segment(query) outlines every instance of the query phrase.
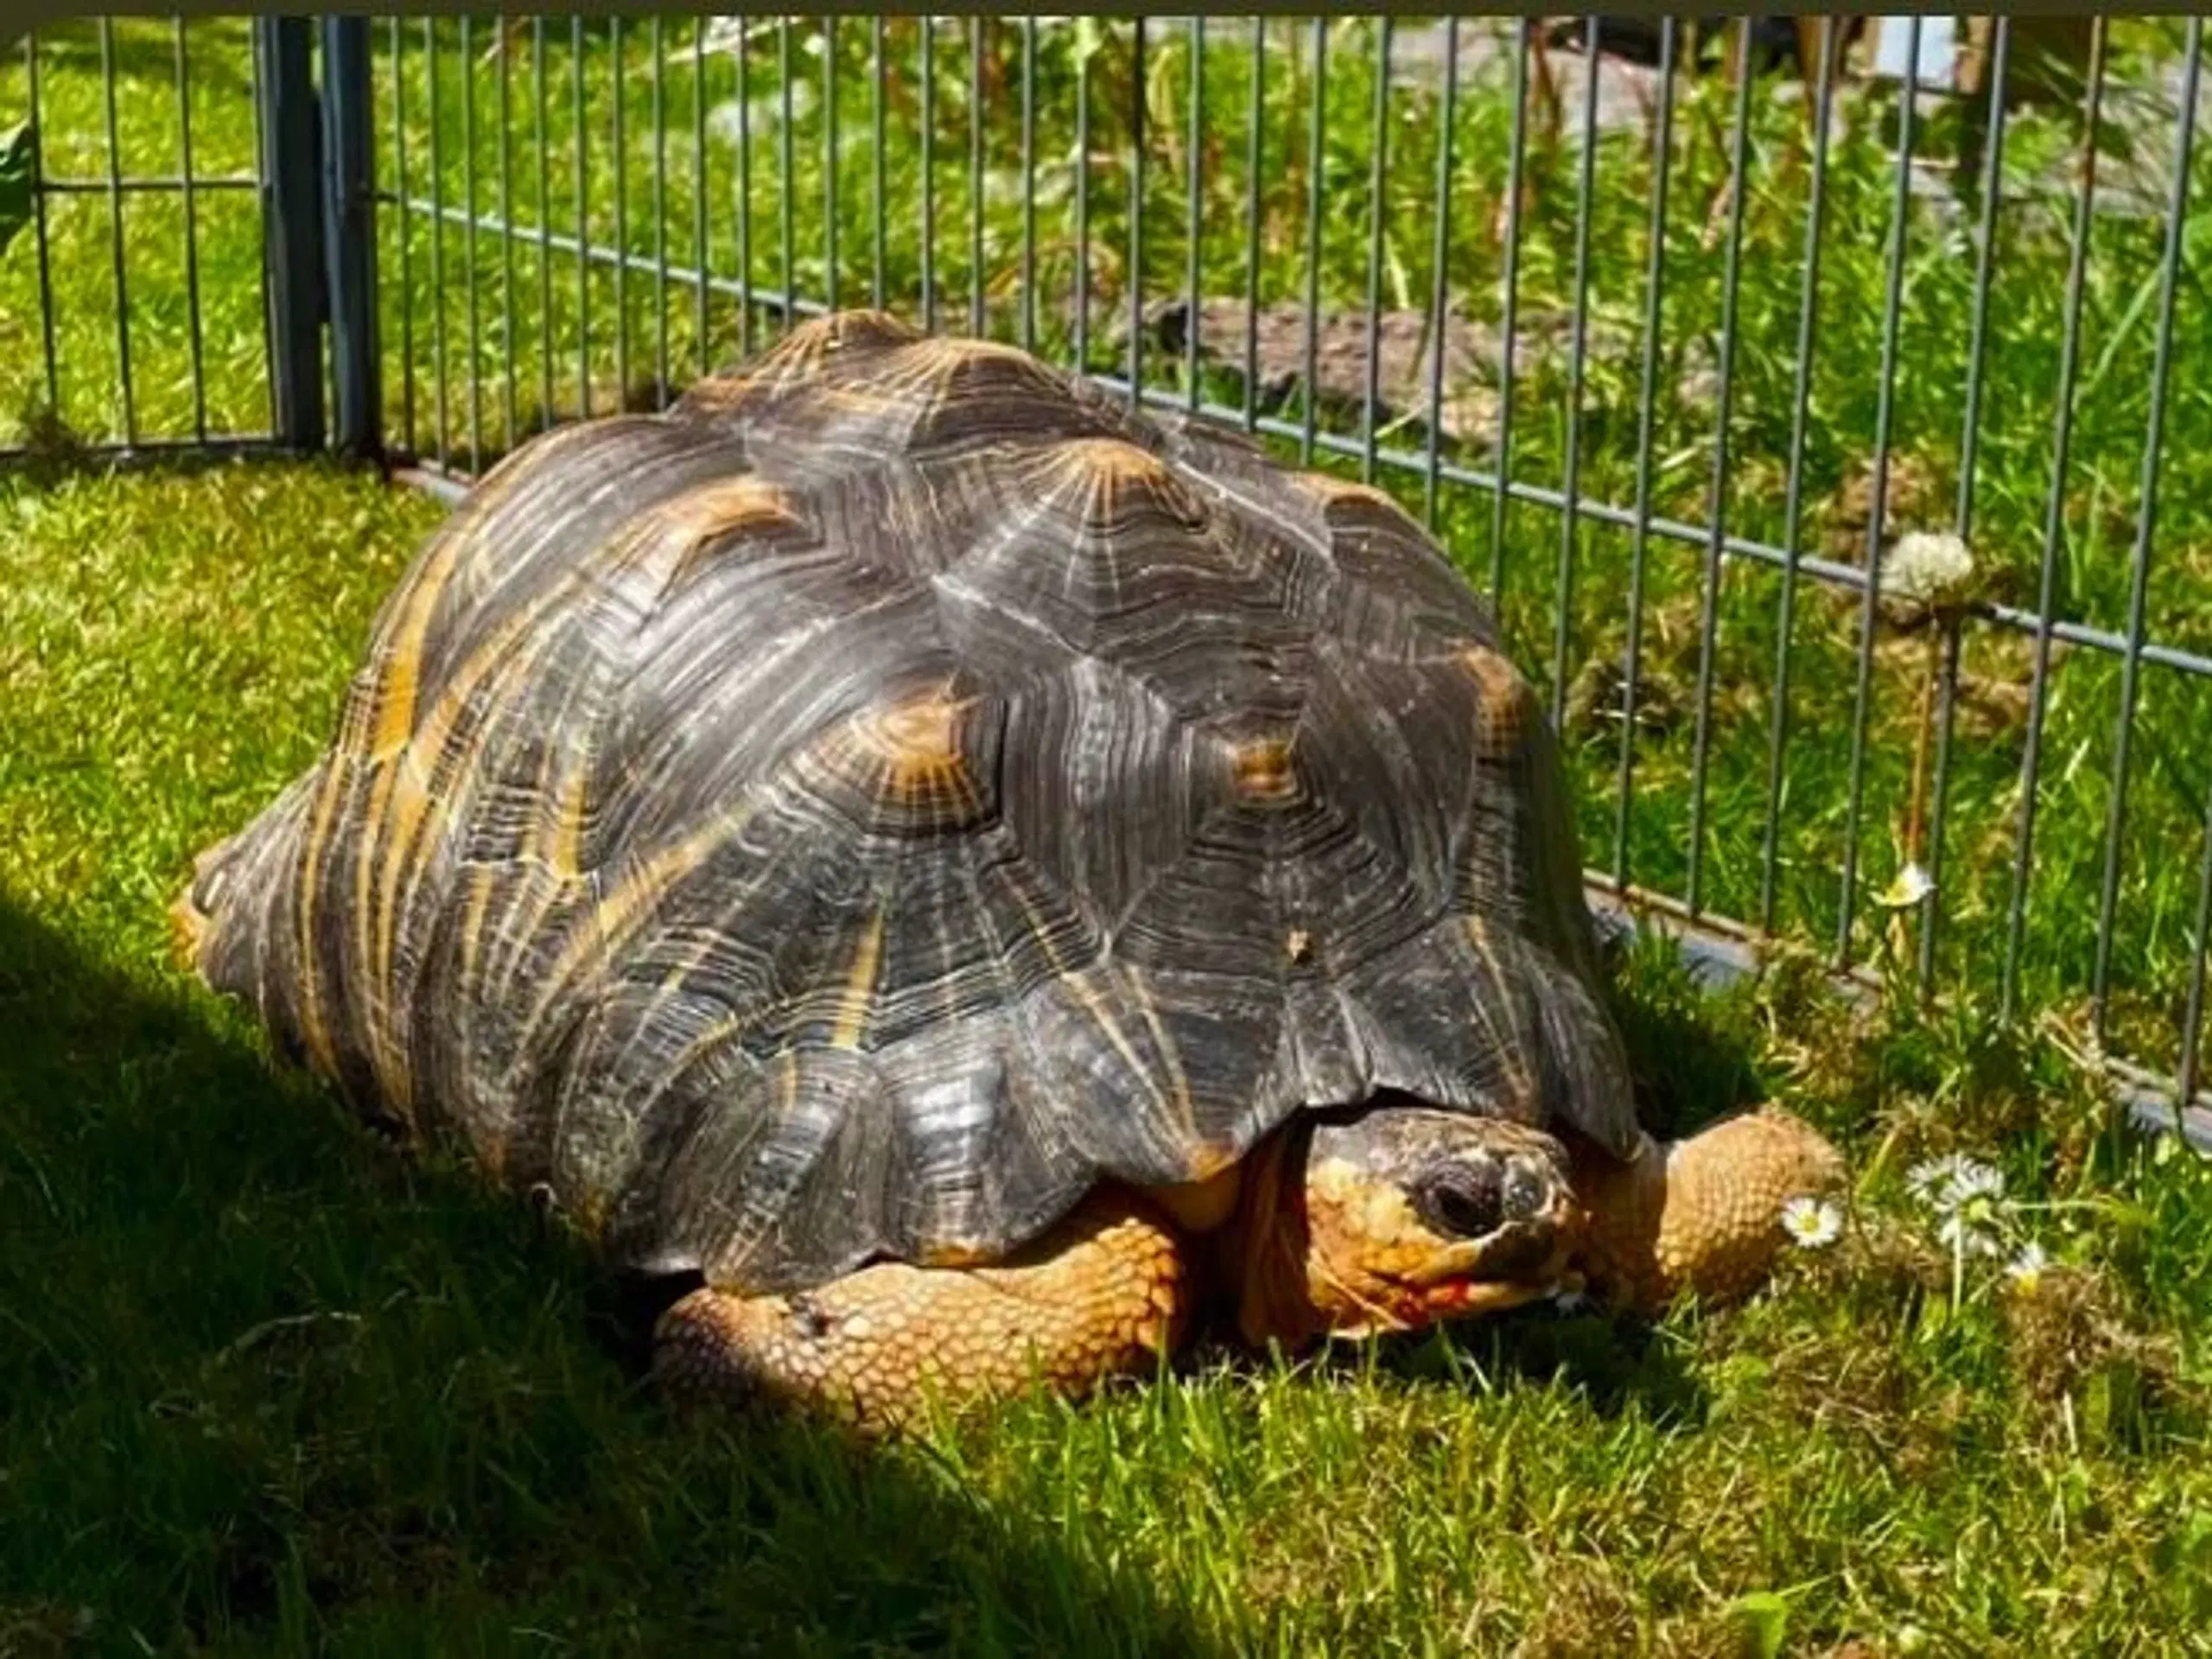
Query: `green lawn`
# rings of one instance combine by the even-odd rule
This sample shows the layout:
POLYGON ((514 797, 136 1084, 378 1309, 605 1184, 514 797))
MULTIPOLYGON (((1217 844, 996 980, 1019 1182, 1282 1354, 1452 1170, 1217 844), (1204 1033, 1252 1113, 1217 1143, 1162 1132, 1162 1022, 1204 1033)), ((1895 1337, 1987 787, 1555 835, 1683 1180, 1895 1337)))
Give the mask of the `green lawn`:
POLYGON ((2212 1319, 2201 1286, 2212 1238, 2212 1169, 2116 1131, 2054 1053, 1991 1041, 1975 1018, 1888 1015, 1856 1037, 1796 972, 1707 1004, 1656 955, 1624 963, 1623 1003, 1657 1123, 1686 1123, 1756 1091, 1777 1093, 1840 1135, 1870 1176, 1868 1232, 1846 1253, 1805 1256, 1770 1301, 1642 1333, 1546 1309, 1466 1337, 1291 1372, 1221 1364, 1074 1411, 1039 1402, 920 1445, 865 1454, 773 1424, 672 1422, 639 1385, 613 1300, 574 1249, 458 1171, 408 1169, 168 966, 162 907, 197 846, 241 822, 323 742, 371 611, 435 512, 425 499, 321 466, 238 464, 179 475, 16 477, 1 486, 0 681, 11 738, 0 754, 0 1485, 16 1524, 0 1529, 0 1650, 156 1648, 663 1651, 693 1641, 767 1651, 1708 1651, 1728 1640, 1738 1597, 1783 1594, 1796 1652, 1857 1637, 1887 1652, 1920 1629, 1936 1651, 2170 1651, 2212 1612, 2212 1319), (2009 1300, 1993 1265, 1970 1262, 1960 1300, 1897 1172, 1923 1153, 1998 1152, 2033 1233, 2069 1268, 2009 1300))
MULTIPOLYGON (((785 1424, 672 1421, 638 1384, 633 1333, 602 1280, 520 1206, 460 1172, 406 1167, 185 982, 167 955, 163 909, 197 846, 236 828, 326 740, 369 616, 439 510, 334 467, 286 462, 110 474, 64 454, 0 475, 0 1650, 1726 1652, 1760 1618, 1783 1618, 1790 1652, 2212 1652, 2212 1169, 2117 1129, 2045 1038, 1991 1020, 2022 739, 1970 708, 1955 741, 1940 984, 1932 1013, 1897 996, 1853 1023, 1789 959, 1760 986, 1695 994, 1662 955, 1621 963, 1620 1000, 1656 1124, 1683 1125, 1757 1093, 1779 1096, 1835 1133, 1865 1172, 1860 1229, 1726 1315, 1675 1318, 1655 1331, 1547 1309, 1437 1342, 1279 1370, 1219 1361, 1077 1410, 1038 1402, 925 1442, 864 1454, 785 1424), (1963 1149, 1995 1158, 2017 1206, 2008 1247, 2032 1235, 2061 1265, 2016 1290, 1995 1261, 1953 1262, 1902 1172, 1963 1149)), ((2156 295, 2157 224, 2099 220, 2089 262, 2061 613, 2122 626, 2156 295)), ((1994 592, 2033 602, 2066 262, 2065 203, 2024 194, 2003 225, 1974 542, 1994 592)), ((2207 774, 2207 692, 2149 672, 2139 733, 2115 960, 2115 1025, 2149 1060, 2171 1064, 2207 774)), ((1796 111, 1755 104, 1729 507, 1732 529, 1780 531, 1802 253, 1803 160, 1796 111)), ((1859 559, 1828 539, 1872 448, 1888 175, 1869 119, 1833 156, 1802 542, 1859 559)), ((464 239, 385 214, 391 420, 436 449, 435 319, 443 319, 448 448, 505 442, 507 248, 476 238, 479 337, 469 347, 464 239)), ((2077 652, 2054 679, 2024 988, 2073 1015, 2088 988, 2117 667, 2077 652)), ((33 238, 0 252, 0 426, 118 432, 106 201, 58 200, 53 230, 60 406, 46 409, 33 238)), ((1801 594, 1777 919, 1831 935, 1852 702, 1853 613, 1801 594)), ((1732 565, 1719 594, 1705 898, 1754 912, 1759 886, 1777 584, 1732 565)), ((576 408, 576 347, 607 405, 658 369, 652 274, 596 279, 588 334, 572 261, 514 248, 517 429, 576 408)), ((1948 522, 1973 254, 1960 234, 1915 219, 1894 446, 1920 501, 1908 524, 1948 522)), ((2212 641, 2212 499, 2190 475, 2212 436, 2202 259, 2191 220, 2147 627, 2175 645, 2212 641)), ((1631 499, 1646 161, 1626 137, 1606 141, 1591 290, 1632 344, 1592 355, 1579 464, 1589 491, 1631 499)), ((196 210, 207 423, 217 432, 265 423, 254 223, 237 193, 202 193, 196 210)), ((188 434, 195 417, 180 202, 126 207, 137 423, 188 434)), ((1664 319, 1670 342, 1711 334, 1725 238, 1705 245, 1724 99, 1694 92, 1681 114, 1664 319)), ((1268 84, 1262 299, 1301 298, 1309 82, 1291 73, 1278 25, 1268 84)), ((1466 90, 1455 128, 1453 286, 1494 319, 1502 89, 1466 90)), ((1922 643, 1884 639, 1876 666, 1863 873, 1886 881, 1897 862, 1922 643)), ((1208 292, 1241 295, 1248 60, 1210 47, 1208 292)), ((1071 290, 1073 30, 1046 31, 1039 55, 1039 284, 1071 290)), ((1630 874, 1678 888, 1685 875, 1694 721, 1638 741, 1630 874)), ((839 29, 841 298, 865 298, 873 226, 868 26, 839 29)), ((1401 93, 1383 296, 1428 294, 1436 111, 1401 93)), ((173 36, 166 24, 118 27, 118 126, 129 171, 175 166, 173 36)), ((88 26, 41 48, 48 171, 101 177, 99 46, 88 26)), ((1147 287, 1176 292, 1188 60, 1154 39, 1147 287)), ((965 319, 968 59, 949 35, 938 50, 937 221, 948 322, 965 319)), ((192 26, 194 168, 220 174, 251 162, 251 111, 232 23, 192 26)), ((550 31, 548 142, 537 142, 527 39, 512 88, 517 216, 531 223, 543 154, 557 226, 573 203, 566 24, 550 31)), ((1502 556, 1505 617, 1530 671, 1548 681, 1555 515, 1517 507, 1502 556)), ((1363 202, 1373 102, 1363 25, 1332 36, 1323 191, 1363 202)), ((465 118, 480 151, 479 207, 498 207, 497 60, 460 104, 459 41, 441 34, 440 192, 466 200, 465 118)), ((1523 318, 1571 294, 1574 162, 1535 154, 1523 318)), ((1568 614, 1570 669, 1618 648, 1630 539, 1586 524, 1568 614)), ((1652 544, 1645 662, 1694 692, 1698 550, 1652 544)), ((1709 485, 1709 408, 1669 401, 1656 432, 1653 503, 1701 520, 1709 485)), ((625 235, 653 254, 651 32, 627 28, 625 235)), ((754 280, 780 284, 774 41, 755 42, 754 280)), ((1555 482, 1567 429, 1563 357, 1516 392, 1514 475, 1555 482)), ((690 259, 690 26, 668 25, 671 258, 690 259)), ((818 102, 794 129, 793 267, 822 293, 818 102)), ((1101 331, 1127 246, 1118 165, 1096 168, 1090 201, 1101 331)), ((1357 211, 1326 219, 1319 285, 1327 303, 1363 299, 1370 227, 1357 211)), ((594 236, 613 237, 607 48, 586 74, 594 236)), ((911 149, 889 156, 887 280, 919 292, 911 149)), ((1578 741, 1592 862, 1611 866, 1615 738, 1578 741)), ((1126 33, 1097 47, 1094 149, 1126 149, 1126 33)), ((1491 568, 1488 499, 1447 487, 1440 530, 1478 581, 1491 568)), ((404 66, 410 194, 426 194, 429 133, 418 24, 404 66)), ((2029 112, 2007 145, 2025 191, 2065 143, 2063 118, 2029 112)), ((736 268, 731 151, 710 149, 712 265, 736 268)), ((1019 271, 1020 189, 986 194, 986 266, 1019 271)), ((2017 636, 1967 632, 1964 671, 2017 682, 2017 636)), ((892 24, 893 132, 912 131, 912 26, 892 24)), ((995 99, 986 182, 1018 159, 1018 90, 995 99)), ((673 289, 672 379, 696 372, 691 295, 673 289)), ((703 356, 739 346, 739 312, 715 296, 703 356)), ((2115 73, 2140 74, 2158 41, 2128 25, 2115 73)), ((0 127, 22 106, 20 63, 0 73, 0 127)))

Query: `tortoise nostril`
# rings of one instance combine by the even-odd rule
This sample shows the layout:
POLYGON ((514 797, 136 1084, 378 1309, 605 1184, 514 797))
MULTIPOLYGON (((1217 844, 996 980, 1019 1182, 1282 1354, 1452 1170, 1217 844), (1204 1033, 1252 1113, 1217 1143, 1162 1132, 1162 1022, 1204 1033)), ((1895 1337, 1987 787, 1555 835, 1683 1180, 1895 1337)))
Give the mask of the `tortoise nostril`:
POLYGON ((1424 1222, 1441 1234, 1465 1238, 1479 1238, 1497 1230, 1503 1219, 1500 1173, 1492 1163, 1452 1161, 1433 1166, 1418 1179, 1412 1192, 1415 1210, 1424 1222))

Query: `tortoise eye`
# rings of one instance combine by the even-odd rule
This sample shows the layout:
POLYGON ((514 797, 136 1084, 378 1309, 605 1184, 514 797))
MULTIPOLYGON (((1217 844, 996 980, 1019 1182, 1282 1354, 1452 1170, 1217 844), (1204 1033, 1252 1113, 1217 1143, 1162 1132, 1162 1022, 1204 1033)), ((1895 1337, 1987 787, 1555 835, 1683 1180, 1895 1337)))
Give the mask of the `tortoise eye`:
POLYGON ((1495 1164, 1455 1161, 1434 1166, 1418 1179, 1412 1190, 1413 1206, 1424 1223, 1441 1235, 1465 1238, 1483 1237, 1497 1230, 1502 1223, 1501 1177, 1495 1164))

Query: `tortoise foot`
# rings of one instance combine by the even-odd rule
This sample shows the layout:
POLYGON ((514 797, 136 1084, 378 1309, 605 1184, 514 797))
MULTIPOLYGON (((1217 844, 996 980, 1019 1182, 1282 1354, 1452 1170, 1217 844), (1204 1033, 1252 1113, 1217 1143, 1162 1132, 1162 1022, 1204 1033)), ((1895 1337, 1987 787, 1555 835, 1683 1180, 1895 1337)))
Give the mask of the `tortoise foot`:
POLYGON ((791 1408, 843 1422, 870 1434, 899 1429, 936 1408, 953 1410, 1020 1393, 1033 1382, 1073 1395, 1114 1375, 1150 1371, 1180 1335, 1191 1287, 1182 1249, 1173 1233, 1127 1203, 1092 1201, 1012 1263, 973 1268, 879 1263, 815 1289, 788 1294, 744 1296, 707 1288, 691 1294, 664 1313, 656 1332, 655 1377, 677 1399, 791 1408))

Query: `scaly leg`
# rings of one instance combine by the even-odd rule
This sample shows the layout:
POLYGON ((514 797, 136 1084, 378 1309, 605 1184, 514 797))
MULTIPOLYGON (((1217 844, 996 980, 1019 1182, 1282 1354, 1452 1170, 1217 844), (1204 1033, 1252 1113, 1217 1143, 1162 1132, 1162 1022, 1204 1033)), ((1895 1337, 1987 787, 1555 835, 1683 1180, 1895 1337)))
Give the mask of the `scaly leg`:
POLYGON ((1654 1313, 1686 1291, 1711 1305, 1747 1295, 1767 1278, 1785 1241, 1780 1213, 1790 1198, 1822 1193, 1840 1183, 1844 1166, 1835 1150, 1808 1125, 1785 1113, 1762 1109, 1727 1120, 1680 1141, 1660 1143, 1646 1138, 1641 1154, 1625 1165, 1594 1153, 1578 1153, 1573 1179, 1588 1214, 1582 1265, 1595 1291, 1613 1305, 1654 1313))
POLYGON ((1002 1264, 969 1268, 878 1263, 809 1292, 750 1297, 706 1288, 687 1296, 664 1313, 657 1330, 656 1376, 679 1395, 764 1401, 817 1410, 874 1433, 912 1420, 931 1399, 951 1409, 1019 1393, 1034 1380, 1073 1395, 1114 1375, 1149 1371, 1180 1337, 1194 1291, 1188 1262, 1178 1236, 1126 1195, 1096 1194, 1035 1244, 1002 1264))

